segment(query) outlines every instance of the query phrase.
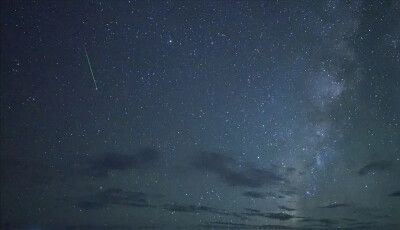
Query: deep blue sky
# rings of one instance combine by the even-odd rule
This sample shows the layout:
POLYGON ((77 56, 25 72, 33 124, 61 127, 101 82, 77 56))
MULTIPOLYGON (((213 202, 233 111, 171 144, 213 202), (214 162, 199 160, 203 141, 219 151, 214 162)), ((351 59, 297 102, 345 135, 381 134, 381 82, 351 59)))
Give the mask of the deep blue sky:
POLYGON ((399 229, 400 210, 400 137, 400 1, 386 1, 11 1, 3 2, 1 9, 1 229, 104 229, 337 229, 399 229), (89 64, 98 87, 96 90, 89 64))

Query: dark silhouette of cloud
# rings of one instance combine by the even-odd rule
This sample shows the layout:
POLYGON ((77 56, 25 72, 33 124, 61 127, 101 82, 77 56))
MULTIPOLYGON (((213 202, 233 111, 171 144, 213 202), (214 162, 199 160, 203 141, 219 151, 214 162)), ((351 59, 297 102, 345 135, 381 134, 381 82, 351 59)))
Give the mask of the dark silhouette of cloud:
POLYGON ((163 209, 170 211, 181 212, 197 213, 201 212, 205 212, 218 213, 219 211, 218 209, 206 206, 188 205, 184 205, 178 204, 172 203, 174 204, 167 204, 163 206, 163 209))
POLYGON ((25 185, 28 183, 41 184, 47 184, 56 181, 72 181, 83 176, 88 176, 98 178, 106 177, 111 172, 116 171, 120 171, 120 172, 132 169, 138 169, 151 166, 160 158, 161 154, 157 150, 150 148, 145 148, 134 154, 124 154, 116 152, 110 152, 104 153, 88 158, 87 157, 79 159, 65 159, 71 161, 71 164, 67 165, 50 166, 50 162, 36 159, 26 159, 8 154, 0 157, 0 161, 1 165, 0 170, 1 183, 8 186, 25 185), (17 180, 13 180, 9 175, 17 176, 25 179, 23 184, 17 180))
POLYGON ((262 199, 268 197, 274 197, 277 195, 271 192, 265 193, 253 191, 248 191, 246 192, 245 192, 241 195, 248 197, 262 199))
POLYGON ((291 190, 283 190, 279 191, 280 193, 286 196, 290 196, 288 197, 296 195, 296 192, 291 190))
POLYGON ((237 186, 254 188, 261 187, 265 185, 273 184, 286 181, 280 176, 271 171, 263 169, 259 169, 250 164, 242 167, 237 167, 238 163, 232 158, 218 153, 212 152, 203 152, 194 160, 193 165, 198 169, 208 171, 213 173, 219 176, 224 182, 230 186, 237 186))
POLYGON ((209 229, 297 229, 288 226, 280 225, 261 225, 249 224, 237 223, 227 222, 217 221, 215 222, 208 222, 199 226, 202 229, 208 228, 209 229))
POLYGON ((113 152, 103 154, 90 161, 89 162, 89 172, 91 176, 98 177, 104 177, 108 175, 112 171, 125 171, 125 170, 141 168, 146 167, 155 162, 159 159, 161 154, 157 150, 150 148, 145 148, 135 154, 130 155, 126 154, 116 153, 111 153, 113 152))
POLYGON ((263 199, 268 197, 279 198, 286 198, 284 197, 288 195, 280 195, 273 192, 263 192, 251 191, 247 191, 242 194, 243 196, 258 199, 263 199))
POLYGON ((286 170, 287 173, 292 174, 296 172, 296 169, 292 167, 287 167, 286 170))
POLYGON ((260 213, 261 211, 257 209, 246 208, 245 210, 249 212, 260 213))
POLYGON ((353 222, 357 221, 357 219, 349 218, 342 218, 342 220, 349 221, 349 222, 353 222))
POLYGON ((148 207, 152 208, 157 207, 150 204, 149 201, 151 199, 155 199, 161 197, 158 195, 152 195, 141 192, 136 192, 123 190, 118 188, 109 188, 109 189, 102 191, 92 195, 82 197, 76 202, 75 202, 78 207, 86 210, 90 210, 103 208, 110 205, 120 205, 134 207, 148 207))
POLYGON ((272 219, 281 220, 283 221, 288 220, 293 218, 297 218, 295 216, 285 213, 264 213, 257 211, 251 211, 247 213, 246 214, 246 215, 251 216, 266 217, 272 219))
POLYGON ((90 225, 86 224, 88 225, 69 225, 64 227, 64 230, 129 230, 138 229, 131 226, 125 225, 90 225))
POLYGON ((337 223, 338 222, 330 219, 324 218, 320 219, 318 219, 319 222, 323 224, 332 225, 337 223))
POLYGON ((370 173, 376 172, 380 172, 385 171, 390 169, 391 164, 389 162, 383 161, 379 161, 381 162, 372 162, 366 165, 359 170, 358 173, 361 176, 363 176, 370 173))
POLYGON ((283 213, 267 213, 265 214, 264 215, 264 216, 271 219, 284 220, 288 220, 293 218, 295 217, 289 214, 283 213))
POLYGON ((332 204, 324 206, 320 206, 319 208, 327 208, 329 209, 343 207, 347 207, 350 205, 343 203, 339 203, 337 204, 332 204))
POLYGON ((389 196, 394 197, 400 197, 400 191, 396 191, 390 194, 389 195, 389 196))
POLYGON ((349 227, 345 229, 386 229, 390 230, 394 229, 398 229, 399 225, 389 224, 379 224, 378 222, 374 221, 359 221, 350 223, 347 224, 349 227))
POLYGON ((80 201, 76 202, 76 204, 79 208, 87 210, 91 210, 103 208, 107 205, 106 203, 94 201, 89 201, 83 200, 85 201, 80 201))
POLYGON ((316 223, 320 223, 326 225, 331 225, 336 224, 339 222, 330 219, 324 218, 319 219, 317 218, 304 218, 299 221, 301 222, 307 222, 307 223, 311 222, 316 223))
POLYGON ((279 207, 281 210, 290 211, 294 211, 297 209, 286 207, 288 206, 281 205, 283 206, 279 206, 279 207))
POLYGON ((354 214, 361 215, 362 215, 369 218, 370 219, 376 220, 379 219, 389 219, 393 218, 393 216, 384 212, 376 212, 376 209, 372 208, 360 207, 353 207, 352 209, 354 214))

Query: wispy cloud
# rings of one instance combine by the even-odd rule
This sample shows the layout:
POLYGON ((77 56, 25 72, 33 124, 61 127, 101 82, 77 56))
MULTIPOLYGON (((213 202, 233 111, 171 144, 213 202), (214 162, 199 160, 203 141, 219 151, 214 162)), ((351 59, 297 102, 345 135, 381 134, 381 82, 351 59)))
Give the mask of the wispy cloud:
POLYGON ((114 152, 105 153, 95 157, 95 158, 88 161, 88 166, 85 170, 92 176, 97 177, 104 177, 108 175, 112 171, 122 171, 146 167, 155 162, 159 159, 161 154, 157 150, 150 148, 145 148, 135 154, 125 154, 114 152))
POLYGON ((276 197, 277 195, 275 193, 271 192, 264 193, 255 191, 246 191, 248 192, 244 192, 242 195, 246 197, 256 198, 259 199, 263 199, 267 197, 276 197))
POLYGON ((290 211, 294 211, 297 209, 286 207, 288 206, 281 205, 283 206, 279 206, 279 207, 281 210, 290 211))
POLYGON ((358 173, 361 176, 363 176, 370 173, 386 171, 390 169, 391 165, 389 162, 384 161, 380 161, 378 162, 372 162, 366 165, 359 170, 358 173))
POLYGON ((253 165, 249 164, 242 167, 238 167, 238 163, 235 159, 218 153, 212 152, 203 152, 197 156, 193 163, 194 166, 198 169, 214 173, 221 178, 224 182, 230 186, 237 186, 255 188, 278 183, 279 182, 285 182, 284 178, 274 172, 265 169, 261 169, 257 168, 253 165))
POLYGON ((125 225, 90 225, 86 224, 88 225, 69 225, 64 227, 64 230, 129 230, 138 229, 131 226, 125 225))
POLYGON ((394 197, 400 197, 400 191, 396 191, 390 194, 389 195, 389 196, 394 197))
POLYGON ((202 229, 208 228, 209 229, 296 229, 291 227, 282 225, 262 225, 238 223, 226 222, 217 221, 215 222, 208 222, 199 226, 202 229))
POLYGON ((336 208, 344 207, 348 207, 350 205, 343 203, 334 203, 336 204, 331 204, 323 206, 318 207, 321 208, 325 208, 329 209, 336 208))
POLYGON ((159 195, 149 194, 141 192, 128 191, 117 188, 110 188, 91 195, 80 197, 77 200, 73 199, 75 204, 79 207, 83 209, 89 210, 98 209, 106 207, 110 205, 118 205, 134 207, 148 207, 153 208, 157 206, 150 204, 150 199, 154 199, 162 197, 159 195))
POLYGON ((245 214, 249 216, 266 217, 270 219, 274 219, 284 221, 289 220, 293 218, 295 218, 297 217, 290 214, 284 213, 269 213, 271 212, 265 213, 258 210, 255 210, 247 209, 248 213, 245 214))

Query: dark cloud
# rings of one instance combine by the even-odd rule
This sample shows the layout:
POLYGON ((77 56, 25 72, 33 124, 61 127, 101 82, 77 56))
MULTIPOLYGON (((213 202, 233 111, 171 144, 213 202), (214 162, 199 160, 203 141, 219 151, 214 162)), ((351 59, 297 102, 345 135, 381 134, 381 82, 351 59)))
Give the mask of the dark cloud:
POLYGON ((297 209, 286 207, 288 206, 281 205, 283 206, 279 206, 279 207, 281 210, 290 211, 294 211, 297 209))
POLYGON ((384 212, 378 212, 377 213, 376 208, 357 207, 356 207, 353 207, 352 209, 354 214, 361 215, 371 220, 384 219, 389 219, 393 218, 392 214, 388 214, 384 212))
POLYGON ((349 218, 342 218, 342 220, 349 221, 349 222, 353 222, 357 221, 357 219, 349 218))
POLYGON ((125 171, 125 170, 141 168, 146 167, 155 162, 159 159, 161 154, 157 150, 150 148, 145 148, 135 154, 130 155, 126 154, 116 153, 106 153, 96 157, 96 158, 89 161, 89 171, 90 175, 97 177, 104 177, 108 175, 112 171, 125 171))
POLYGON ((390 226, 388 226, 380 225, 379 228, 378 228, 377 223, 378 222, 372 221, 361 221, 357 222, 349 223, 348 225, 350 229, 396 229, 398 228, 385 228, 390 226))
POLYGON ((383 161, 379 161, 381 162, 372 162, 366 165, 359 170, 358 173, 361 176, 363 176, 370 173, 386 171, 386 170, 390 169, 391 164, 389 162, 383 161))
POLYGON ((332 225, 337 223, 338 222, 330 219, 324 218, 320 219, 318 219, 319 222, 323 224, 332 225))
POLYGON ((90 210, 103 208, 108 204, 101 202, 93 201, 89 201, 83 200, 85 201, 80 201, 76 202, 76 204, 79 208, 87 210, 90 210))
POLYGON ((187 212, 192 213, 207 212, 216 213, 220 211, 218 209, 206 206, 188 205, 184 205, 178 204, 172 203, 174 204, 167 204, 163 206, 163 209, 170 211, 179 212, 187 212))
POLYGON ((288 174, 292 174, 297 171, 296 170, 296 169, 292 167, 288 167, 287 166, 286 171, 288 174))
POLYGON ((123 190, 118 188, 110 188, 92 195, 82 197, 78 199, 75 203, 78 207, 83 209, 90 210, 103 208, 110 205, 120 205, 134 207, 156 207, 150 204, 150 199, 155 199, 161 197, 158 195, 152 195, 141 192, 136 192, 123 190))
POLYGON ((285 196, 290 196, 288 197, 296 195, 296 192, 291 190, 280 190, 279 192, 285 196))
MULTIPOLYGON (((142 229, 146 229, 148 228, 138 227, 133 227, 128 225, 108 224, 101 225, 97 224, 78 224, 76 225, 63 225, 57 226, 50 229, 71 230, 127 230, 142 229)), ((39 225, 25 224, 19 223, 15 223, 5 222, 7 223, 2 223, 0 228, 3 230, 32 230, 49 229, 47 228, 43 228, 39 225)))
POLYGON ((200 229, 246 229, 254 227, 252 226, 254 225, 246 224, 237 223, 223 222, 207 222, 209 223, 199 225, 200 229))
POLYGON ((307 222, 320 223, 326 225, 331 225, 336 224, 339 222, 330 219, 324 218, 319 219, 317 218, 304 218, 299 221, 301 222, 307 222))
POLYGON ((201 230, 202 229, 206 228, 213 229, 297 229, 288 226, 280 225, 263 225, 247 224, 239 223, 225 222, 217 221, 215 222, 208 222, 204 224, 200 225, 201 230))
POLYGON ((64 226, 64 230, 128 230, 139 229, 137 228, 133 228, 132 226, 124 225, 70 225, 65 227, 64 226))
POLYGON ((261 211, 257 209, 246 208, 245 210, 249 212, 258 213, 262 212, 261 211))
POLYGON ((248 197, 262 199, 268 197, 273 197, 276 195, 273 193, 264 193, 253 191, 248 191, 246 192, 245 192, 241 195, 248 197))
POLYGON ((389 195, 389 196, 394 197, 399 197, 400 195, 400 191, 396 191, 390 194, 389 195))
POLYGON ((162 208, 169 211, 176 212, 196 213, 207 213, 223 215, 228 216, 233 216, 242 219, 246 219, 246 217, 242 215, 236 213, 232 213, 227 211, 223 209, 219 209, 207 206, 195 205, 186 205, 173 203, 171 204, 164 204, 162 208))
POLYGON ((343 207, 347 207, 350 205, 343 203, 340 203, 336 204, 332 204, 324 206, 320 206, 319 208, 329 208, 327 209, 336 208, 343 207))
POLYGON ((102 224, 104 225, 96 224, 78 224, 74 225, 70 225, 62 226, 56 229, 73 230, 141 230, 158 229, 162 229, 162 227, 158 225, 154 224, 138 225, 133 226, 127 225, 117 224, 111 225, 113 224, 102 224))
POLYGON ((288 220, 294 218, 296 218, 295 217, 289 214, 283 213, 264 213, 257 209, 252 209, 246 208, 248 209, 244 209, 248 212, 244 214, 248 216, 266 217, 272 219, 284 220, 288 220))
POLYGON ((237 167, 239 164, 232 158, 218 153, 212 152, 203 152, 197 157, 193 163, 194 166, 199 169, 211 172, 219 176, 224 182, 230 186, 237 186, 255 188, 270 184, 274 184, 280 182, 286 181, 280 176, 271 171, 263 169, 259 169, 249 164, 245 166, 241 167, 237 167))
POLYGON ((251 212, 246 213, 246 215, 251 216, 266 217, 272 219, 281 220, 283 221, 291 219, 296 217, 292 215, 284 213, 264 213, 257 211, 258 212, 253 211, 249 211, 251 212))
POLYGON ((295 217, 289 214, 283 213, 266 213, 268 214, 264 214, 264 216, 271 219, 284 220, 288 220, 293 218, 295 217))
POLYGON ((243 196, 248 197, 260 199, 263 199, 268 197, 279 198, 283 198, 286 196, 291 196, 295 193, 287 191, 278 191, 283 195, 276 194, 278 193, 270 192, 263 192, 251 191, 247 191, 242 194, 243 196))

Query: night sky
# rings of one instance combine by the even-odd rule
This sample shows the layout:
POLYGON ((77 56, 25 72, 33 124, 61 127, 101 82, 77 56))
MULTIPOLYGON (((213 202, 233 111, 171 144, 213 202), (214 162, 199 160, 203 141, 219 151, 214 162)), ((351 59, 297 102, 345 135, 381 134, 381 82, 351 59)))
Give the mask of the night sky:
POLYGON ((400 229, 400 0, 377 1, 190 1, 41 1, 7 0, 1 2, 1 215, 1 229, 35 230, 226 229, 400 229))

